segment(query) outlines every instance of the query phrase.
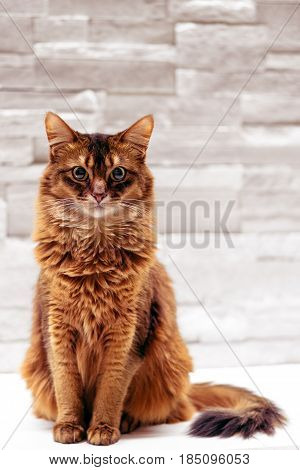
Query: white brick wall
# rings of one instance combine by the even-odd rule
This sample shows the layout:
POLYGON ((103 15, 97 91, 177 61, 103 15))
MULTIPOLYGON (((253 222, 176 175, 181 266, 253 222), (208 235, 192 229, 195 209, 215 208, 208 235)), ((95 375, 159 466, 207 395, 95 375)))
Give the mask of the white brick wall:
POLYGON ((158 208, 161 256, 174 280, 178 302, 179 322, 197 365, 236 365, 236 359, 193 295, 194 290, 234 349, 245 364, 300 361, 299 279, 300 269, 300 13, 299 9, 274 42, 280 29, 295 8, 296 2, 280 2, 245 0, 114 0, 107 2, 72 0, 62 2, 58 0, 6 0, 4 4, 24 37, 4 11, 0 12, 0 188, 0 371, 17 369, 28 340, 32 291, 37 272, 29 239, 32 230, 33 208, 38 179, 47 159, 47 144, 43 127, 44 112, 50 109, 58 112, 76 128, 106 132, 119 130, 144 114, 155 113, 156 127, 149 151, 149 162, 156 178, 157 196, 163 207, 158 208), (166 205, 175 201, 184 203, 188 215, 193 201, 208 202, 209 212, 207 216, 200 209, 194 224, 190 214, 182 224, 182 212, 174 210, 172 224, 166 218, 166 205), (219 203, 222 213, 231 200, 234 204, 226 225, 234 246, 228 249, 223 235, 212 233, 221 229, 215 221, 219 203), (172 192, 222 118, 221 124, 176 193, 172 192), (210 233, 210 243, 206 249, 193 248, 191 240, 203 241, 203 230, 210 233), (169 254, 192 286, 192 291, 178 272, 169 254), (249 82, 249 75, 259 62, 259 66, 249 82), (182 248, 169 247, 184 241, 182 248))

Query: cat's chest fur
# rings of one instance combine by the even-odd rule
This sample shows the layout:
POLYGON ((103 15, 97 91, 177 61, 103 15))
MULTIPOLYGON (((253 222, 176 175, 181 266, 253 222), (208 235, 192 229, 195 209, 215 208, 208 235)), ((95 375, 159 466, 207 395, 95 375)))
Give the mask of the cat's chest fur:
MULTIPOLYGON (((74 327, 84 344, 91 346, 100 342, 119 319, 129 314, 134 317, 134 308, 153 261, 153 242, 149 239, 148 246, 144 247, 142 243, 135 245, 135 251, 128 249, 128 236, 125 247, 108 245, 105 240, 93 237, 81 239, 72 234, 67 243, 63 244, 52 236, 38 243, 36 250, 36 255, 42 270, 50 300, 63 312, 63 320, 74 327)), ((144 244, 148 240, 143 240, 144 244)))
POLYGON ((43 271, 45 280, 48 285, 49 299, 62 309, 65 322, 71 325, 78 331, 84 342, 91 345, 101 340, 120 317, 126 315, 128 308, 132 309, 142 285, 145 270, 139 266, 138 257, 122 250, 111 251, 110 256, 106 253, 96 253, 90 257, 68 252, 62 254, 60 259, 56 259, 57 253, 52 244, 53 256, 49 247, 47 251, 47 262, 41 263, 47 266, 43 271))
POLYGON ((93 343, 101 338, 122 315, 126 314, 127 307, 132 305, 132 291, 134 290, 129 279, 118 282, 113 286, 110 280, 104 275, 100 273, 88 276, 82 276, 79 278, 59 278, 54 281, 55 287, 57 282, 60 284, 59 290, 63 289, 66 295, 64 302, 64 309, 67 321, 75 327, 82 335, 88 343, 93 343))

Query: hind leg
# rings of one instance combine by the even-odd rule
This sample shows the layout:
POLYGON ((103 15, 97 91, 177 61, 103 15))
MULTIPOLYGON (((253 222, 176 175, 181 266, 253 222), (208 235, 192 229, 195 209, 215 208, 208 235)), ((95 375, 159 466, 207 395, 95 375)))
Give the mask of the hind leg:
POLYGON ((174 296, 168 276, 163 267, 158 262, 153 269, 152 275, 153 289, 153 296, 150 309, 150 323, 152 327, 147 338, 147 345, 143 352, 144 356, 141 366, 134 376, 128 390, 123 409, 131 418, 129 422, 145 424, 157 424, 169 422, 176 422, 190 419, 194 411, 193 407, 188 398, 188 391, 190 390, 189 373, 192 369, 192 361, 178 329, 176 321, 176 308, 174 296))
POLYGON ((33 412, 37 417, 53 421, 56 421, 57 409, 55 395, 53 386, 49 370, 47 364, 45 363, 45 359, 38 348, 37 344, 32 344, 29 348, 22 366, 22 375, 26 382, 29 389, 31 390, 33 398, 33 412))
MULTIPOLYGON (((187 421, 191 419, 196 410, 195 409, 188 399, 181 399, 177 404, 175 408, 170 412, 169 416, 166 417, 165 421, 161 420, 158 422, 161 424, 165 423, 168 424, 173 424, 178 423, 183 421, 187 421)), ((126 434, 134 431, 142 425, 141 421, 135 418, 124 412, 121 419, 120 430, 122 434, 126 434)), ((150 424, 155 424, 154 422, 150 424)))
POLYGON ((122 434, 126 434, 132 432, 136 429, 141 425, 141 422, 138 420, 129 415, 128 413, 124 412, 123 413, 121 419, 120 427, 120 431, 122 434))
POLYGON ((184 421, 187 421, 191 419, 196 410, 194 406, 192 404, 188 397, 182 397, 177 403, 175 407, 171 412, 167 418, 165 423, 172 424, 173 424, 184 421))
POLYGON ((37 417, 55 421, 57 413, 55 394, 50 371, 47 359, 47 355, 43 339, 43 335, 41 322, 42 314, 40 306, 37 297, 34 300, 32 333, 31 338, 31 343, 26 353, 21 369, 21 373, 29 389, 31 390, 33 398, 33 411, 37 417))
POLYGON ((52 387, 46 386, 43 390, 38 396, 34 398, 33 407, 33 411, 35 415, 39 418, 46 419, 52 421, 56 421, 57 413, 57 408, 55 396, 54 391, 52 387))
MULTIPOLYGON (((186 421, 190 420, 196 410, 187 397, 183 399, 179 400, 174 409, 170 413, 168 417, 166 418, 165 423, 170 424, 174 424, 179 422, 186 421)), ((126 434, 132 432, 141 426, 141 421, 131 416, 127 413, 123 412, 120 425, 120 430, 122 434, 126 434)))
MULTIPOLYGON (((128 390, 127 396, 123 408, 123 420, 121 432, 129 432, 134 429, 140 424, 144 425, 151 424, 173 423, 190 419, 195 410, 187 394, 190 387, 188 373, 190 366, 189 358, 178 357, 175 350, 171 356, 165 348, 159 348, 159 351, 155 351, 156 345, 154 340, 148 355, 144 359, 143 363, 133 378, 128 390)), ((176 348, 181 348, 177 342, 176 348)))
POLYGON ((175 424, 183 421, 187 421, 191 419, 196 410, 192 403, 186 394, 184 392, 180 399, 170 396, 167 389, 165 392, 159 387, 160 396, 158 396, 157 391, 153 388, 148 388, 149 395, 142 394, 144 399, 143 401, 138 389, 135 392, 126 403, 125 408, 128 411, 123 411, 120 427, 120 430, 122 434, 130 433, 142 425, 166 424, 175 424), (152 400, 154 396, 157 400, 152 400))

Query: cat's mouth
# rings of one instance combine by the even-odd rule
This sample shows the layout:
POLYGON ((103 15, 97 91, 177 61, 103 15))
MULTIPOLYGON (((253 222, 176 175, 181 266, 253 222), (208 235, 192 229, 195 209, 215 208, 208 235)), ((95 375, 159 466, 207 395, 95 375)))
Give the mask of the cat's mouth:
POLYGON ((97 218, 101 218, 109 215, 113 213, 116 209, 116 204, 112 202, 109 196, 104 197, 101 201, 97 201, 94 199, 90 199, 83 204, 82 205, 82 209, 85 214, 91 216, 89 217, 97 218))

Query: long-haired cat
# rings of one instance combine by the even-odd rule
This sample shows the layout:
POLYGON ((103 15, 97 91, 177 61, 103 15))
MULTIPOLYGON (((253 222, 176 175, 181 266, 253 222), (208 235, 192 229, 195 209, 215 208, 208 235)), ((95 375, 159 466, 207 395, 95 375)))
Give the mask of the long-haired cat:
POLYGON ((93 445, 109 445, 118 441, 121 433, 130 432, 142 424, 173 423, 190 419, 196 410, 204 411, 192 425, 190 433, 199 436, 231 436, 237 433, 248 438, 258 431, 272 434, 275 426, 283 425, 284 417, 274 404, 243 389, 225 385, 189 384, 189 373, 192 369, 192 362, 177 326, 175 300, 170 280, 164 268, 156 259, 153 179, 146 162, 146 151, 153 128, 153 116, 145 116, 126 130, 115 135, 85 134, 74 131, 57 115, 48 112, 45 123, 50 149, 49 162, 41 179, 37 208, 35 239, 37 243, 36 257, 41 269, 35 294, 31 343, 21 371, 33 395, 35 415, 54 421, 54 440, 63 443, 77 442, 86 438, 93 445))

